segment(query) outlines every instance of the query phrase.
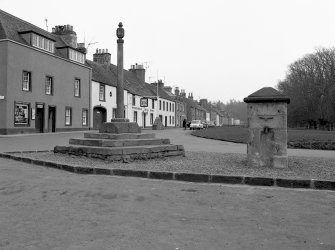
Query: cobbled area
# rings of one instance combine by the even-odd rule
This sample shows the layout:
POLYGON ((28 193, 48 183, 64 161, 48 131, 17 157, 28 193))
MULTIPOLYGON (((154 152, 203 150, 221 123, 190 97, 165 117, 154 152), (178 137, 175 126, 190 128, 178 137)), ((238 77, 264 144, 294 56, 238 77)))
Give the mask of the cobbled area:
POLYGON ((55 154, 52 152, 39 152, 37 153, 21 153, 18 155, 35 159, 51 161, 85 167, 126 169, 177 172, 196 173, 226 175, 259 176, 265 177, 280 178, 314 179, 335 180, 335 160, 311 157, 288 157, 289 161, 289 167, 285 169, 255 168, 251 168, 246 165, 247 161, 245 154, 226 154, 202 152, 186 152, 186 157, 170 157, 166 159, 162 159, 140 160, 127 163, 115 162, 110 162, 102 160, 83 157, 60 154, 55 154))

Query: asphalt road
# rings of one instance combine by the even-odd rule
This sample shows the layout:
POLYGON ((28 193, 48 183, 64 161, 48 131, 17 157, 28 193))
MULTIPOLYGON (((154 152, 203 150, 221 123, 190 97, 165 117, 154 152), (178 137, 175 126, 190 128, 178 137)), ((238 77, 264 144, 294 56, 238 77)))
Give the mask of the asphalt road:
MULTIPOLYGON (((184 130, 180 128, 176 128, 174 129, 169 129, 157 131, 149 130, 142 130, 142 133, 155 133, 157 138, 169 138, 172 143, 184 145, 186 151, 190 151, 197 152, 201 151, 223 153, 247 153, 247 148, 246 144, 233 143, 209 139, 205 139, 192 136, 190 130, 184 130)), ((55 133, 37 134, 31 135, 27 134, 19 135, 0 136, 0 152, 26 151, 27 150, 52 150, 55 145, 67 145, 70 138, 83 138, 83 132, 73 132, 69 133, 55 133)), ((288 149, 288 155, 295 156, 321 157, 328 158, 335 158, 335 151, 310 150, 288 149)))
POLYGON ((300 190, 238 186, 201 184, 119 177, 79 175, 53 169, 31 165, 6 159, 0 159, 0 249, 157 249, 335 249, 335 192, 326 191, 300 190))

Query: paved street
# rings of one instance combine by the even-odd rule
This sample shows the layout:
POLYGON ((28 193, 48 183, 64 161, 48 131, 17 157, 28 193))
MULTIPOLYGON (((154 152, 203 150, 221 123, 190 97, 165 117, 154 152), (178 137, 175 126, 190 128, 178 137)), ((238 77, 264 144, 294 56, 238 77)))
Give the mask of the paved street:
POLYGON ((295 190, 241 186, 200 184, 166 181, 155 181, 145 179, 79 175, 1 158, 0 172, 0 249, 212 249, 335 249, 335 192, 325 191, 295 190))
MULTIPOLYGON (((335 249, 335 192, 329 191, 301 190, 244 186, 202 184, 152 180, 126 177, 96 176, 80 175, 0 158, 0 249, 225 249, 335 249)), ((4 136, 0 136, 0 151, 35 150, 53 149, 54 145, 67 144, 69 138, 83 137, 83 132, 68 133, 4 136)), ((173 143, 184 145, 187 151, 200 151, 238 153, 246 153, 246 145, 204 139, 191 136, 189 130, 169 129, 162 131, 156 131, 157 137, 170 138, 173 143)), ((300 150, 305 155, 321 156, 319 152, 327 157, 335 157, 332 151, 322 151, 300 150)), ((289 154, 299 155, 299 150, 291 150, 289 154)), ((148 133, 153 130, 144 130, 148 133)))
MULTIPOLYGON (((186 151, 191 151, 196 152, 201 151, 223 153, 247 153, 247 146, 244 144, 233 143, 209 139, 205 139, 192 136, 190 130, 185 130, 178 128, 174 129, 170 129, 158 131, 154 131, 150 129, 146 129, 141 132, 146 133, 156 133, 157 138, 170 138, 172 143, 184 145, 186 151)), ((3 136, 0 135, 0 152, 20 151, 29 150, 51 150, 56 145, 63 145, 68 144, 68 140, 71 138, 83 138, 83 132, 72 132, 70 133, 57 133, 37 134, 31 135, 27 134, 23 135, 3 136)), ((295 156, 301 156, 335 158, 335 151, 310 150, 288 149, 288 155, 295 156)))

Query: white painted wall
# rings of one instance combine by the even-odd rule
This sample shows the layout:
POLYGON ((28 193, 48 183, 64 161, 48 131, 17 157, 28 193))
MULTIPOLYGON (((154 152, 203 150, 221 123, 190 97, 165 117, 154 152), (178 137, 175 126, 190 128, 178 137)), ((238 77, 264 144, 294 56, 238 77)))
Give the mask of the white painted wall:
POLYGON ((91 123, 90 123, 93 128, 93 108, 97 106, 100 106, 105 108, 107 113, 106 120, 108 121, 112 120, 113 108, 116 108, 116 88, 112 86, 106 85, 105 86, 105 101, 100 101, 99 98, 99 91, 100 83, 98 82, 92 81, 91 102, 90 119, 91 123))
POLYGON ((158 105, 158 115, 160 115, 163 117, 162 122, 164 126, 166 126, 165 121, 165 117, 167 117, 167 126, 170 127, 175 127, 176 122, 175 115, 176 103, 172 101, 167 100, 162 98, 159 98, 158 105), (161 108, 159 108, 159 101, 162 101, 161 108), (165 109, 163 109, 164 105, 163 106, 163 102, 165 102, 165 109), (173 104, 174 108, 172 110, 172 106, 173 104), (167 110, 167 104, 169 108, 167 110), (171 105, 171 110, 170 107, 170 103, 171 105), (170 120, 170 116, 171 118, 171 123, 170 120))
POLYGON ((142 96, 135 95, 135 104, 134 106, 132 102, 133 94, 132 94, 128 92, 127 95, 127 99, 126 97, 128 108, 129 106, 127 115, 130 122, 134 122, 134 112, 137 112, 137 121, 138 125, 142 128, 145 126, 146 127, 151 127, 156 117, 156 106, 156 101, 155 101, 151 99, 148 100, 148 107, 140 107, 140 100, 142 96), (152 124, 150 121, 150 114, 153 114, 153 119, 152 124), (153 110, 152 107, 152 102, 155 102, 154 106, 155 108, 153 110), (144 113, 145 114, 145 125, 144 123, 144 113))

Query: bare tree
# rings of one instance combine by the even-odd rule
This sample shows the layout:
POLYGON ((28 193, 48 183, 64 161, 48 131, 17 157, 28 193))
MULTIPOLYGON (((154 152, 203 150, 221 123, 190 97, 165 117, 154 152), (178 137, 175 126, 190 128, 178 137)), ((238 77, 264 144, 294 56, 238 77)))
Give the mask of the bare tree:
POLYGON ((283 93, 287 95, 291 98, 291 103, 288 108, 288 121, 290 126, 299 126, 308 124, 309 127, 327 126, 331 125, 332 128, 335 121, 335 103, 334 99, 335 89, 335 48, 325 49, 327 48, 318 48, 314 53, 305 55, 304 57, 290 64, 286 78, 278 83, 277 88, 283 93))

